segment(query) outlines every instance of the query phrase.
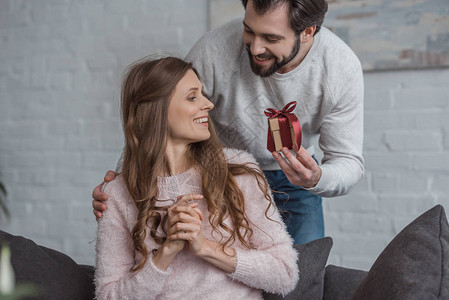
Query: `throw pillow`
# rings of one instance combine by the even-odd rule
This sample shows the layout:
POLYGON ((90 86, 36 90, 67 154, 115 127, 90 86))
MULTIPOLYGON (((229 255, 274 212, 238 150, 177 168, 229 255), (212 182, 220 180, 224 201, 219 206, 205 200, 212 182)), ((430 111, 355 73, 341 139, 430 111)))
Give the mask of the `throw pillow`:
POLYGON ((325 267, 324 288, 323 300, 346 300, 350 299, 362 281, 366 276, 368 272, 360 270, 348 268, 333 265, 329 265, 325 267))
POLYGON ((32 298, 35 299, 94 299, 94 287, 92 279, 88 272, 66 255, 60 252, 45 247, 39 246, 32 241, 23 237, 12 235, 0 230, 0 244, 5 242, 9 244, 11 249, 11 262, 14 270, 17 283, 33 283, 42 288, 44 294, 42 298, 32 298))
POLYGON ((299 281, 294 291, 284 297, 275 294, 263 293, 264 300, 295 299, 322 300, 323 296, 324 276, 325 268, 331 248, 332 248, 333 242, 330 237, 327 237, 316 240, 300 245, 294 245, 298 253, 299 281))
POLYGON ((387 246, 375 262, 353 296, 352 300, 388 299, 392 300, 431 299, 449 299, 449 227, 444 210, 441 205, 437 205, 420 216, 401 231, 387 246))

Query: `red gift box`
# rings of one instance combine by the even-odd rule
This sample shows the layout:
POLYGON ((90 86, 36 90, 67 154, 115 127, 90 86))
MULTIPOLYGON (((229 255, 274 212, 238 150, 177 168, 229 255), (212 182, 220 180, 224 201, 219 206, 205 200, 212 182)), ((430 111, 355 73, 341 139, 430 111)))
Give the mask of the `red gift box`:
POLYGON ((267 142, 267 149, 271 152, 275 151, 279 152, 283 147, 287 147, 288 149, 292 149, 294 144, 300 146, 301 144, 302 135, 300 123, 296 115, 292 112, 296 106, 296 100, 287 104, 282 110, 278 110, 271 108, 265 110, 265 114, 268 118, 268 124, 269 128, 267 142))

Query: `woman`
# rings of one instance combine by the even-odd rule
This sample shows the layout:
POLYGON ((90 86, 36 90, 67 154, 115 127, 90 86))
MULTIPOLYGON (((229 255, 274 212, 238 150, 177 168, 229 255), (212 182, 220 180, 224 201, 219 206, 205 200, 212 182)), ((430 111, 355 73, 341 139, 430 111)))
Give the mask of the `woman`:
POLYGON ((140 61, 130 67, 122 87, 121 106, 125 144, 122 166, 122 173, 103 188, 108 197, 108 208, 98 222, 97 245, 96 295, 98 299, 205 299, 261 299, 261 289, 274 293, 286 294, 293 289, 298 279, 297 255, 278 212, 272 202, 266 181, 251 155, 246 152, 221 148, 208 114, 214 105, 202 93, 202 85, 192 65, 178 58, 168 57, 159 59, 140 61))

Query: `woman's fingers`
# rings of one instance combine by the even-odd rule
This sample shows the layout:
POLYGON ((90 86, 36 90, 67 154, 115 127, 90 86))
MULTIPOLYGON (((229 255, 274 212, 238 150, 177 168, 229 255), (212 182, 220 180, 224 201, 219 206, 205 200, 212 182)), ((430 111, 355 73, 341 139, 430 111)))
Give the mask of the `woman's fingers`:
POLYGON ((169 231, 173 234, 180 232, 186 232, 184 233, 190 232, 194 232, 199 230, 201 226, 198 224, 192 223, 188 223, 178 222, 171 227, 169 231))
POLYGON ((171 206, 168 210, 168 234, 167 238, 170 240, 175 240, 179 239, 191 242, 195 241, 201 232, 202 221, 203 219, 203 214, 198 207, 199 203, 194 201, 202 200, 204 195, 196 194, 184 194, 186 195, 179 196, 176 203, 171 206))
POLYGON ((201 224, 201 220, 196 216, 198 215, 193 216, 184 212, 175 212, 177 213, 173 213, 169 221, 169 226, 172 226, 177 223, 180 222, 186 223, 201 224))
POLYGON ((174 205, 178 206, 184 204, 188 204, 193 201, 203 200, 203 195, 199 194, 195 194, 191 193, 193 194, 185 194, 177 198, 177 202, 174 205))
POLYGON ((196 212, 202 222, 203 219, 203 215, 200 209, 196 207, 194 207, 194 211, 196 212))
POLYGON ((189 206, 180 206, 173 208, 171 211, 173 215, 176 214, 182 213, 190 215, 191 217, 200 219, 200 217, 199 213, 202 215, 198 208, 196 208, 189 206))

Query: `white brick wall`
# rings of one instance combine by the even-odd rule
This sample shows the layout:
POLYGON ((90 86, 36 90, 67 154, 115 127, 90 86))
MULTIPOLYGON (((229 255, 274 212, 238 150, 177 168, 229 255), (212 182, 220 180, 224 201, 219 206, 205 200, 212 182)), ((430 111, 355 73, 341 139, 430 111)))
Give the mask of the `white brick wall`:
POLYGON ((102 179, 106 170, 114 168, 121 152, 122 138, 119 111, 119 98, 120 80, 125 67, 136 59, 161 50, 177 55, 184 56, 197 39, 207 30, 207 0, 149 1, 32 1, 0 0, 0 172, 9 192, 8 204, 12 217, 8 224, 0 223, 2 229, 31 238, 38 243, 62 251, 81 263, 94 263, 94 244, 96 224, 91 207, 91 191, 102 179))
MULTIPOLYGON (((120 77, 126 65, 143 56, 163 49, 183 57, 198 38, 207 30, 207 0, 99 1, 41 1, 0 0, 0 173, 9 190, 8 203, 12 216, 10 223, 0 223, 2 229, 31 238, 38 243, 64 252, 80 263, 94 264, 94 245, 96 223, 91 211, 91 191, 103 178, 106 170, 114 168, 121 151, 122 141, 118 104, 120 77)), ((441 203, 449 210, 449 85, 449 69, 434 69, 371 73, 365 74, 366 91, 365 104, 365 141, 366 175, 355 191, 348 196, 324 200, 326 233, 334 238, 334 245, 329 262, 350 267, 368 269, 387 243, 407 224, 420 214, 437 203, 441 203)))
POLYGON ((366 161, 366 173, 363 180, 351 194, 344 197, 325 199, 325 212, 326 234, 333 237, 334 244, 329 263, 367 270, 392 238, 409 223, 419 215, 436 204, 442 204, 449 213, 449 145, 448 141, 449 127, 449 69, 413 70, 365 73, 365 143, 364 154, 366 161))

